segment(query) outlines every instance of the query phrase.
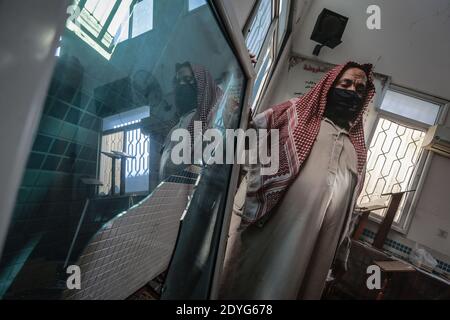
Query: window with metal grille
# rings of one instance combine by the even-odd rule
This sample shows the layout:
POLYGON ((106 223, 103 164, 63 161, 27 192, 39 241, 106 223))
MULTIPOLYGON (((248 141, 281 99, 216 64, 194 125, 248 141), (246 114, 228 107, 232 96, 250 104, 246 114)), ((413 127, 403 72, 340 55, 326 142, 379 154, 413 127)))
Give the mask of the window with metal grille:
POLYGON ((149 190, 149 163, 150 151, 149 153, 150 141, 149 136, 142 133, 140 127, 140 120, 149 116, 149 107, 142 107, 133 110, 108 117, 103 120, 103 131, 101 152, 123 152, 133 157, 125 160, 117 160, 115 172, 112 172, 112 160, 103 154, 101 155, 100 164, 100 180, 104 183, 99 189, 100 194, 106 195, 111 193, 111 189, 114 188, 114 192, 118 195, 122 178, 120 169, 121 161, 126 161, 125 171, 124 175, 125 181, 125 193, 145 192, 149 190), (110 175, 115 174, 114 179, 110 175), (114 186, 112 186, 112 181, 114 181, 114 186))
MULTIPOLYGON (((422 173, 427 152, 422 149, 422 144, 428 127, 435 124, 438 120, 441 105, 397 91, 388 90, 381 105, 378 118, 368 151, 366 177, 362 192, 358 200, 358 205, 366 207, 373 204, 388 205, 391 197, 386 194, 416 189, 422 173)), ((394 220, 394 225, 402 229, 406 224, 406 214, 411 205, 415 193, 406 193, 401 203, 394 220)), ((379 221, 385 214, 387 209, 373 212, 372 217, 379 221)))
MULTIPOLYGON (((416 130, 390 120, 381 117, 376 128, 368 153, 365 184, 358 203, 363 207, 375 202, 387 205, 389 201, 389 196, 383 196, 383 194, 408 190, 412 189, 414 174, 417 168, 422 151, 421 147, 425 133, 424 131, 416 130)), ((404 197, 396 216, 395 222, 399 223, 400 215, 404 208, 406 198, 404 197)), ((376 212, 384 216, 386 210, 376 212)))
POLYGON ((246 42, 247 47, 250 51, 258 56, 261 51, 264 41, 268 33, 272 20, 272 14, 273 0, 261 0, 258 6, 257 12, 249 29, 249 33, 246 42))
POLYGON ((272 47, 269 47, 266 52, 263 59, 263 62, 261 66, 260 70, 257 75, 254 86, 252 96, 253 106, 255 105, 259 98, 262 93, 263 85, 265 82, 269 74, 270 68, 272 64, 273 60, 273 54, 272 47))
POLYGON ((249 52, 256 55, 258 59, 255 69, 257 74, 251 99, 252 109, 255 109, 262 96, 274 67, 276 60, 280 53, 284 42, 288 34, 290 1, 288 0, 261 0, 256 3, 254 13, 247 24, 248 28, 245 29, 246 43, 249 52))

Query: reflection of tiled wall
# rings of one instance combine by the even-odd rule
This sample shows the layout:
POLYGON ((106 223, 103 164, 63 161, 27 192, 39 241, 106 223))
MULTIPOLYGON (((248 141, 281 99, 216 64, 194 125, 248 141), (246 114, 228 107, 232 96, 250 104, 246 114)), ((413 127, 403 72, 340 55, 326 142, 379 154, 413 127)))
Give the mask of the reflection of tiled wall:
POLYGON ((88 190, 80 181, 80 177, 95 177, 97 169, 98 133, 102 122, 96 112, 98 104, 83 88, 84 69, 76 59, 66 59, 61 57, 55 71, 44 107, 44 111, 20 187, 13 217, 0 267, 0 295, 20 271, 24 263, 25 250, 30 257, 59 261, 64 260, 73 232, 77 225, 88 190), (31 236, 40 235, 40 241, 30 241, 31 236), (6 275, 1 270, 13 270, 6 275))

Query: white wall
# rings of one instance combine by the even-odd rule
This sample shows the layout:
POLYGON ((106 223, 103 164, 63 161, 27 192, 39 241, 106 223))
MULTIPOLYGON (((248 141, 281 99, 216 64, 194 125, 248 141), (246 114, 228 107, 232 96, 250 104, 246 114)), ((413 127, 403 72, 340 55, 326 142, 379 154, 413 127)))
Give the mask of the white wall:
POLYGON ((438 236, 438 229, 447 231, 450 235, 450 159, 444 157, 433 153, 431 165, 424 184, 423 190, 420 195, 414 217, 407 237, 412 240, 425 245, 450 257, 450 236, 445 239, 438 236))
POLYGON ((376 72, 392 76, 393 83, 450 100, 450 85, 447 78, 450 71, 450 2, 446 0, 347 0, 315 0, 307 14, 301 31, 297 33, 293 46, 293 51, 298 54, 311 55, 316 44, 310 38, 317 18, 321 11, 326 8, 348 17, 349 21, 343 36, 343 43, 334 49, 322 48, 319 58, 324 61, 339 64, 351 59, 363 62, 372 62, 376 67, 376 72), (367 30, 366 21, 369 16, 366 12, 367 7, 372 4, 379 5, 381 9, 381 30, 367 30))

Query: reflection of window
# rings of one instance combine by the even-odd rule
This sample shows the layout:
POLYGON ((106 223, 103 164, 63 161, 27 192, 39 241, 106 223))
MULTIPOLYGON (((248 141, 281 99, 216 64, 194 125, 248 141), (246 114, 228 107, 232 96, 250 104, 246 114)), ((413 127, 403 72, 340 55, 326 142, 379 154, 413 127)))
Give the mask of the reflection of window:
POLYGON ((256 11, 247 24, 246 33, 246 44, 249 51, 258 57, 258 62, 255 67, 257 73, 252 100, 252 108, 256 107, 262 96, 262 93, 268 82, 269 77, 275 64, 276 59, 279 55, 284 41, 288 33, 288 24, 290 0, 260 0, 256 5, 256 11))
POLYGON ((281 45, 284 38, 284 36, 286 32, 288 24, 289 10, 289 0, 280 0, 279 10, 279 14, 278 35, 278 46, 280 46, 281 45))
POLYGON ((206 0, 189 0, 189 11, 191 11, 206 4, 206 0))
POLYGON ((272 19, 272 0, 261 0, 258 7, 257 12, 249 29, 249 33, 246 40, 246 44, 249 51, 259 56, 259 54, 262 48, 264 40, 266 37, 269 30, 272 19))
MULTIPOLYGON (((125 189, 126 193, 147 191, 149 187, 149 137, 141 133, 141 130, 139 126, 141 119, 145 118, 149 116, 149 107, 142 107, 129 111, 108 117, 103 120, 102 152, 106 152, 119 151, 135 157, 126 160, 125 181, 125 189)), ((100 179, 104 185, 99 189, 100 193, 107 194, 111 191, 111 180, 112 168, 111 159, 101 154, 100 175, 100 179)), ((120 184, 120 160, 118 160, 115 175, 115 190, 118 192, 120 184)))
POLYGON ((132 21, 132 37, 138 36, 152 29, 153 27, 153 0, 142 0, 135 4, 133 12, 132 21))
MULTIPOLYGON (((363 190, 358 201, 359 205, 366 206, 373 204, 388 205, 390 197, 382 194, 416 189, 424 160, 422 144, 428 126, 436 124, 439 113, 440 106, 399 92, 388 90, 380 109, 380 115, 369 147, 366 172, 366 178, 363 190)), ((404 196, 396 216, 394 223, 401 228, 405 225, 406 213, 411 205, 413 193, 409 193, 404 196)), ((387 209, 374 212, 374 219, 383 217, 387 209)))
POLYGON ((126 185, 125 189, 127 193, 134 192, 138 192, 147 191, 149 188, 149 136, 142 134, 141 129, 138 127, 133 128, 131 127, 127 130, 125 130, 126 135, 125 146, 125 153, 129 154, 135 157, 135 158, 127 160, 125 176, 126 178, 125 185, 126 185))
POLYGON ((71 18, 68 19, 67 28, 73 31, 83 40, 107 59, 110 59, 115 47, 114 38, 117 32, 121 32, 121 27, 124 20, 129 18, 129 10, 132 0, 78 0, 72 8, 71 18))
POLYGON ((82 39, 103 56, 109 60, 117 44, 127 39, 135 37, 148 31, 153 28, 153 0, 142 0, 138 1, 128 0, 78 0, 71 8, 71 18, 68 19, 67 27, 78 35, 82 39))
POLYGON ((269 47, 263 59, 262 67, 260 69, 257 75, 254 86, 252 95, 253 107, 258 100, 261 94, 263 88, 263 84, 264 84, 269 74, 270 68, 272 64, 273 59, 272 55, 272 51, 270 47, 269 47))
POLYGON ((62 37, 60 37, 59 42, 60 42, 56 50, 55 55, 57 57, 59 57, 61 54, 61 43, 62 37))

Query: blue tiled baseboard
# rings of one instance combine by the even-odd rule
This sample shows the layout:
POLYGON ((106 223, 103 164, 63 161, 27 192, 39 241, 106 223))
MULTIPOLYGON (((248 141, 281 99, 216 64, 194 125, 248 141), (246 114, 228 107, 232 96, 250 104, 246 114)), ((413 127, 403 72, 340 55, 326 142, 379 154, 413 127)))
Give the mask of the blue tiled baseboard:
MULTIPOLYGON (((387 238, 385 242, 385 246, 387 246, 389 251, 393 252, 397 251, 404 255, 408 256, 411 252, 413 248, 411 248, 391 239, 387 238)), ((437 268, 447 272, 450 272, 450 264, 449 264, 438 259, 436 259, 438 263, 437 268)), ((368 229, 364 229, 362 236, 368 238, 372 240, 374 239, 376 234, 368 229)))

